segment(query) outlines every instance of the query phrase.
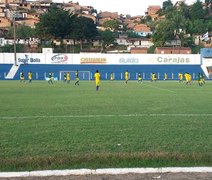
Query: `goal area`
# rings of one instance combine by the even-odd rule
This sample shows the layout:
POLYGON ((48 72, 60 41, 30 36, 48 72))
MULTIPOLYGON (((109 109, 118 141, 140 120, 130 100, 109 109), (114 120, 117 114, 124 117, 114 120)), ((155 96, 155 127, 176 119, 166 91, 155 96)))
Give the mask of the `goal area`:
MULTIPOLYGON (((71 80, 75 80, 76 78, 76 74, 75 76, 76 71, 60 71, 59 74, 59 80, 64 80, 64 74, 70 73, 70 76, 71 80)), ((91 75, 90 71, 78 71, 79 79, 82 80, 90 80, 91 79, 91 75)))

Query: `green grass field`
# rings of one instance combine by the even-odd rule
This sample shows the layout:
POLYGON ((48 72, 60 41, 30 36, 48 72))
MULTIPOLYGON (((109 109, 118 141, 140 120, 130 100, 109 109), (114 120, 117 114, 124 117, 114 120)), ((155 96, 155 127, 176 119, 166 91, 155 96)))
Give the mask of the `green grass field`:
POLYGON ((174 81, 167 82, 161 81, 154 83, 145 81, 141 84, 131 80, 127 85, 122 81, 102 81, 99 93, 95 91, 95 83, 92 81, 81 81, 79 86, 75 86, 73 81, 70 85, 63 82, 55 82, 52 86, 44 81, 34 81, 30 84, 17 81, 0 81, 0 171, 7 171, 49 169, 96 168, 123 167, 155 167, 178 166, 212 166, 212 82, 207 82, 203 87, 199 87, 196 81, 190 86, 174 81))

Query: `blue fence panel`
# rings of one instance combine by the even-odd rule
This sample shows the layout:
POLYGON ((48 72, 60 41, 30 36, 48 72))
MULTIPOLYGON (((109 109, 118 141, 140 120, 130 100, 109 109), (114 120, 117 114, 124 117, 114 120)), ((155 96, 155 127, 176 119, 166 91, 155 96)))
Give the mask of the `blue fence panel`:
POLYGON ((1 80, 5 79, 5 77, 8 73, 13 65, 14 64, 0 64, 0 78, 1 80))
POLYGON ((131 80, 136 80, 137 78, 138 72, 142 74, 143 78, 149 80, 151 76, 151 73, 155 73, 157 74, 159 79, 162 80, 164 79, 164 74, 167 73, 170 80, 171 79, 178 79, 178 74, 188 72, 195 78, 198 73, 204 73, 201 68, 200 65, 40 65, 36 64, 38 65, 21 65, 14 78, 15 79, 19 79, 19 75, 22 70, 25 74, 25 77, 27 77, 27 74, 30 70, 33 74, 33 79, 35 79, 44 80, 46 76, 48 76, 49 71, 50 72, 54 73, 54 77, 58 77, 63 76, 61 72, 65 71, 67 72, 71 72, 71 79, 75 78, 75 76, 74 71, 79 70, 80 79, 85 79, 85 80, 89 79, 88 75, 92 81, 93 77, 93 76, 96 70, 98 70, 101 74, 101 79, 104 80, 109 80, 110 74, 114 72, 115 78, 116 80, 120 80, 124 79, 124 73, 127 69, 128 70, 130 77, 131 80), (90 72, 90 75, 89 73, 85 72, 90 72))

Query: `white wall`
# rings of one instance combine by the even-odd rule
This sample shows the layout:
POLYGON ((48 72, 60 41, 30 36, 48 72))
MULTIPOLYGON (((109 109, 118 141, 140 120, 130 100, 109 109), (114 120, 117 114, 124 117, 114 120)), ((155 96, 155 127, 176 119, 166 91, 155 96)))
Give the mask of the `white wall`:
MULTIPOLYGON (((40 53, 17 53, 17 63, 20 64, 118 64, 125 64, 130 65, 128 64, 137 65, 135 64, 144 65, 150 64, 163 65, 169 64, 178 65, 201 65, 200 54, 195 55, 189 54, 98 54, 94 53, 78 54, 60 54, 48 53, 44 54, 40 53)), ((14 64, 14 53, 0 53, 0 64, 14 64)))

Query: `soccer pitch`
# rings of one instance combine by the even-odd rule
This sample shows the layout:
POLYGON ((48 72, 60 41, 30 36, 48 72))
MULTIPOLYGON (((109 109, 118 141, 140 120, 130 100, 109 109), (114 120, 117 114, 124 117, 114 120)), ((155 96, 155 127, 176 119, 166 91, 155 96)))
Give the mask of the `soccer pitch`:
POLYGON ((196 81, 191 85, 187 85, 174 81, 163 81, 153 82, 145 81, 141 84, 131 80, 127 85, 122 81, 102 81, 99 92, 95 92, 95 83, 92 81, 81 81, 79 86, 75 86, 73 81, 69 84, 62 82, 56 82, 52 85, 44 81, 34 81, 30 84, 17 81, 0 81, 0 171, 7 171, 49 169, 94 168, 149 167, 188 166, 212 166, 212 160, 212 82, 207 82, 203 87, 199 87, 196 81))

